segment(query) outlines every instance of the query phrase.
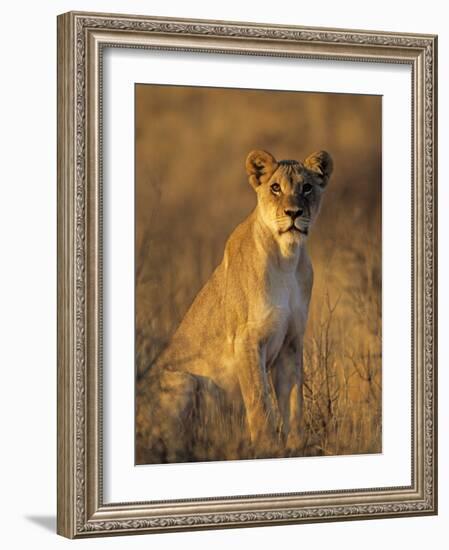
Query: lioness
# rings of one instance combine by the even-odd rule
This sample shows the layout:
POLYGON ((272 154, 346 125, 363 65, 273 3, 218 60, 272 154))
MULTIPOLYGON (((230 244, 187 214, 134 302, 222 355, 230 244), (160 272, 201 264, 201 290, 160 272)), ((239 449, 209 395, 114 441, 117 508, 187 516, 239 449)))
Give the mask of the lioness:
MULTIPOLYGON (((312 154, 305 161, 287 160, 278 161, 267 151, 254 150, 246 158, 246 169, 250 183, 257 195, 257 207, 233 232, 227 241, 223 259, 194 300, 169 344, 152 370, 153 398, 158 414, 152 416, 153 427, 157 432, 157 445, 168 445, 161 440, 171 438, 176 452, 165 451, 169 461, 188 456, 186 447, 191 446, 189 422, 193 422, 192 406, 207 394, 210 403, 215 400, 231 404, 242 403, 255 456, 279 456, 299 434, 303 397, 303 341, 313 280, 312 266, 305 245, 312 226, 319 212, 322 195, 331 175, 333 164, 330 155, 325 150, 312 154), (165 397, 155 395, 159 390, 165 397)), ((155 445, 153 437, 143 444, 155 445)), ((147 414, 142 408, 138 414, 147 414)))

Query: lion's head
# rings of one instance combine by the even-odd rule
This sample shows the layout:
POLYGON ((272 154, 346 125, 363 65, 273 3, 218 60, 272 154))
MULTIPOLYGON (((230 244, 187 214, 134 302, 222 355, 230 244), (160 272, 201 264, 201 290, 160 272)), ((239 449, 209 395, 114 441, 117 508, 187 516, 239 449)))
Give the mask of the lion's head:
POLYGON ((301 162, 294 160, 284 160, 278 161, 268 152, 261 150, 254 150, 248 156, 246 162, 246 168, 250 183, 257 193, 258 207, 263 221, 270 229, 277 239, 290 244, 300 243, 306 238, 319 212, 322 195, 331 175, 333 167, 332 159, 327 152, 321 151, 314 153, 301 162))

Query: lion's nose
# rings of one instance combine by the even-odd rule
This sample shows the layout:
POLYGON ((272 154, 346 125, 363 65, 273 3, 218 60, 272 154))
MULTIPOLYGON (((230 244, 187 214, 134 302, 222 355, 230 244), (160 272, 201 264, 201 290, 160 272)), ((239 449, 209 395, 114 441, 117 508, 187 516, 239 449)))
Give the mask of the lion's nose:
POLYGON ((301 208, 290 208, 284 210, 285 214, 289 216, 294 220, 295 219, 303 214, 303 209, 301 208))

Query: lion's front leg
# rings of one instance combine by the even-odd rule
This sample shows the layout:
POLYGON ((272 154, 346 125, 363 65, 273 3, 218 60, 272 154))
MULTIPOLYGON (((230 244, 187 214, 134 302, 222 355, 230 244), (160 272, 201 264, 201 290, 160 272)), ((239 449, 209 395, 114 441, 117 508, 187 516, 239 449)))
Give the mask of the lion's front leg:
POLYGON ((295 351, 294 360, 294 365, 293 382, 289 401, 290 423, 290 427, 287 440, 287 447, 290 449, 297 449, 304 444, 304 410, 303 387, 303 348, 302 344, 298 345, 295 351))
POLYGON ((257 456, 278 456, 281 451, 282 429, 282 419, 279 411, 274 387, 270 375, 267 371, 266 365, 265 346, 255 346, 248 343, 240 347, 237 360, 239 384, 244 403, 251 439, 257 456))
POLYGON ((283 429, 288 448, 292 450, 297 448, 302 444, 303 434, 303 370, 302 345, 289 344, 281 352, 277 360, 273 370, 274 382, 280 411, 283 421, 283 429))

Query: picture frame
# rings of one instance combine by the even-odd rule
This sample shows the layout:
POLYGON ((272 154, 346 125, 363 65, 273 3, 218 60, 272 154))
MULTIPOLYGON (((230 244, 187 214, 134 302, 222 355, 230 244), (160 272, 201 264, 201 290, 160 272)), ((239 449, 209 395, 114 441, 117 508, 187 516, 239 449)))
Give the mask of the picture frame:
POLYGON ((76 12, 58 16, 58 447, 57 532, 69 538, 331 521, 429 515, 437 514, 437 234, 436 230, 437 196, 437 36, 429 35, 318 28, 76 12), (410 148, 411 227, 407 228, 411 244, 409 272, 411 283, 411 309, 400 313, 410 321, 411 356, 403 358, 410 371, 410 448, 406 449, 411 475, 409 484, 345 489, 326 488, 322 490, 274 492, 262 487, 255 494, 218 494, 206 497, 184 498, 181 486, 175 488, 180 498, 155 499, 150 492, 145 499, 107 502, 104 497, 107 450, 103 443, 108 411, 104 406, 104 339, 103 331, 105 306, 103 249, 107 228, 103 222, 104 199, 103 114, 104 73, 103 56, 106 49, 134 51, 189 52, 204 55, 234 55, 250 59, 256 58, 317 60, 331 63, 402 65, 410 70, 411 103, 410 108, 411 141, 410 148))

